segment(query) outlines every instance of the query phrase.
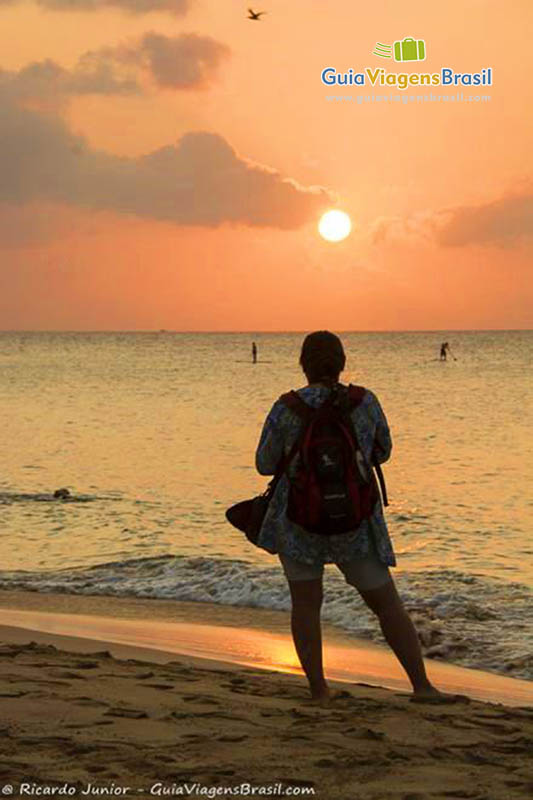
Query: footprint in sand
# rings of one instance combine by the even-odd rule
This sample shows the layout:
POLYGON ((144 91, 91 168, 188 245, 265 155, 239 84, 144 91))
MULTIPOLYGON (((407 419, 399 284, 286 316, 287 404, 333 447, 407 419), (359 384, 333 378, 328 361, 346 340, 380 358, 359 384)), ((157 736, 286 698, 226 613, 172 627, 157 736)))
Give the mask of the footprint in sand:
POLYGON ((249 737, 246 735, 234 735, 228 734, 217 738, 217 741, 222 742, 229 742, 236 743, 241 742, 247 739, 249 737))
POLYGON ((63 752, 67 755, 85 755, 89 753, 95 753, 98 749, 97 745, 84 744, 79 742, 73 741, 68 747, 64 748, 63 752))
POLYGON ((456 755, 453 750, 446 747, 434 747, 427 751, 428 755, 438 760, 454 758, 456 755))
POLYGON ((313 762, 313 765, 317 767, 324 768, 337 767, 339 763, 335 760, 330 758, 323 758, 313 762))
POLYGON ((533 753, 533 739, 523 736, 511 741, 495 745, 491 748, 496 752, 506 754, 522 754, 524 753, 529 754, 533 753))
MULTIPOLYGON (((180 666, 180 667, 170 670, 166 671, 165 674, 170 680, 178 676, 182 678, 185 678, 190 681, 196 681, 201 679, 194 674, 196 672, 201 672, 205 673, 205 671, 199 670, 194 670, 190 668, 180 666)), ((170 662, 166 665, 167 667, 172 664, 178 662, 170 662)))
POLYGON ((363 728, 356 726, 352 726, 341 731, 342 734, 347 735, 353 734, 357 738, 361 738, 373 740, 383 740, 385 737, 385 733, 368 728, 363 728))
POLYGON ((492 718, 482 715, 471 715, 469 721, 472 725, 481 727, 482 728, 488 728, 502 735, 506 735, 512 733, 520 732, 521 728, 517 726, 503 722, 489 721, 492 718))
POLYGON ((494 757, 488 757, 480 753, 473 750, 467 750, 463 752, 463 757, 465 761, 474 764, 494 764, 494 757))
POLYGON ((197 702, 202 704, 211 705, 220 705, 219 701, 207 696, 197 695, 187 695, 180 698, 185 702, 197 702))
POLYGON ((385 737, 385 733, 381 732, 369 728, 365 728, 360 734, 361 738, 369 739, 374 740, 383 740, 385 737))
POLYGON ((411 757, 398 751, 392 750, 388 750, 385 754, 388 759, 394 760, 411 761, 411 757))
POLYGON ((227 670, 212 669, 210 668, 208 669, 198 669, 196 670, 204 676, 210 676, 215 674, 220 675, 224 677, 227 677, 227 670))
POLYGON ((107 707, 108 703, 84 696, 79 696, 71 699, 74 704, 81 706, 94 707, 103 706, 107 707))
POLYGON ((85 676, 69 670, 49 670, 48 674, 54 677, 60 678, 80 680, 88 680, 85 676))
POLYGON ((504 784, 510 787, 516 788, 520 788, 522 790, 520 796, 525 797, 529 797, 533 796, 533 781, 526 782, 522 781, 512 780, 504 781, 504 784))
POLYGON ((214 770, 211 766, 203 769, 209 769, 209 773, 206 773, 206 778, 210 781, 215 782, 216 779, 221 776, 224 777, 230 777, 235 775, 235 770, 229 768, 225 768, 214 770))
POLYGON ((35 679, 28 679, 24 682, 31 684, 36 684, 39 686, 69 686, 71 685, 68 681, 64 680, 57 680, 35 679))
POLYGON ((299 711, 297 708, 292 708, 289 713, 295 720, 291 723, 293 726, 298 725, 306 725, 319 723, 324 722, 324 716, 319 713, 313 715, 299 711))
POLYGON ((128 718, 133 719, 139 719, 148 718, 148 714, 144 711, 138 709, 115 707, 113 707, 108 709, 105 713, 106 716, 111 716, 128 718))
POLYGON ((187 713, 174 711, 161 719, 173 719, 182 720, 191 718, 197 716, 193 713, 187 713))
POLYGON ((252 692, 251 687, 247 687, 246 680, 242 678, 237 677, 235 678, 230 678, 228 682, 220 683, 221 688, 229 689, 230 691, 237 692, 252 692))
POLYGON ((229 714, 219 711, 195 711, 190 713, 175 711, 173 711, 168 715, 162 718, 165 719, 175 719, 177 720, 207 718, 205 719, 222 719, 229 720, 233 723, 237 721, 249 723, 249 719, 233 714, 229 714))
POLYGON ((72 723, 64 724, 63 727, 67 729, 77 729, 91 728, 95 726, 110 725, 114 724, 112 720, 97 720, 90 723, 72 723))
POLYGON ((264 695, 264 693, 257 690, 250 689, 244 686, 238 685, 225 684, 221 684, 221 688, 229 689, 232 693, 252 695, 264 695))
POLYGON ((175 689, 175 684, 154 683, 144 683, 143 686, 164 690, 175 689))
POLYGON ((44 736, 27 736, 18 738, 17 744, 28 744, 36 746, 43 745, 47 747, 53 744, 59 744, 62 746, 72 744, 72 740, 68 737, 58 736, 51 736, 48 735, 44 736))
POLYGON ((296 734, 286 733, 288 734, 283 734, 279 736, 280 741, 292 741, 296 740, 305 741, 313 741, 312 737, 305 736, 301 734, 296 734))

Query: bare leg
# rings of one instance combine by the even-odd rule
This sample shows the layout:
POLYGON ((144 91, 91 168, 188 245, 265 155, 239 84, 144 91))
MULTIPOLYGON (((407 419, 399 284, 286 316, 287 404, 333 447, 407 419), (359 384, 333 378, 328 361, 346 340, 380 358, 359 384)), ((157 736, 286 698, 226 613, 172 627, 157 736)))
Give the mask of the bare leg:
POLYGON ((408 676, 412 685, 415 696, 426 696, 437 697, 441 695, 430 682, 427 676, 423 660, 418 634, 398 594, 393 579, 377 589, 360 591, 362 597, 368 606, 378 617, 383 634, 408 676))
POLYGON ((322 583, 322 578, 310 580, 289 581, 292 602, 291 627, 294 643, 300 662, 309 682, 313 699, 320 701, 329 699, 329 691, 323 671, 320 613, 323 598, 322 583))

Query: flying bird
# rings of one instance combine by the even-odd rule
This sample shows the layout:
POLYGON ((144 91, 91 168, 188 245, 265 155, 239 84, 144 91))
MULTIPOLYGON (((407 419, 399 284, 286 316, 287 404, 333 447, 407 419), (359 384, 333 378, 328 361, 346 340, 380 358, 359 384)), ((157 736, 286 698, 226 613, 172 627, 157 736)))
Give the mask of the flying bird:
POLYGON ((267 12, 262 11, 260 12, 255 12, 251 9, 249 8, 248 10, 249 14, 248 19, 256 21, 261 21, 259 18, 267 12))

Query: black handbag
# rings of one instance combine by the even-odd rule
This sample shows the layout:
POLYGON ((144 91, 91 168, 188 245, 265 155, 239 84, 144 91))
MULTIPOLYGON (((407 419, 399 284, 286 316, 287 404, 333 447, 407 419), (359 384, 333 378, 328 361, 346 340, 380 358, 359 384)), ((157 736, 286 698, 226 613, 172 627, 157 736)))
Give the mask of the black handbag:
MULTIPOLYGON (((244 533, 249 541, 256 546, 258 538, 268 507, 278 483, 286 468, 292 459, 298 447, 299 439, 294 444, 288 456, 282 458, 273 477, 264 493, 247 500, 241 501, 228 508, 224 514, 229 523, 244 533)), ((273 555, 277 551, 263 548, 273 555)))

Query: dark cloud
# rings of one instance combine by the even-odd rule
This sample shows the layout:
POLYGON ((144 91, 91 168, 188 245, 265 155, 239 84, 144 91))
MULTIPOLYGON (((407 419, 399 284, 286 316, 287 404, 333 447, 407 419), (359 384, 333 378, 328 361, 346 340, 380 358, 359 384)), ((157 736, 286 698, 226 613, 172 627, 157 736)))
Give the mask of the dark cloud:
POLYGON ((174 222, 178 225, 216 226, 226 223, 294 229, 313 219, 332 199, 323 188, 303 187, 273 170, 240 157, 222 137, 208 132, 191 132, 182 137, 178 142, 137 158, 127 158, 92 149, 83 137, 72 134, 59 116, 41 114, 5 101, 0 107, 0 203, 20 205, 31 202, 59 203, 80 208, 130 213, 143 217, 174 222))
POLYGON ((370 231, 370 237, 373 244, 378 244, 392 240, 396 241, 398 240, 427 239, 432 238, 434 224, 432 212, 418 212, 407 217, 394 216, 380 217, 375 220, 371 226, 370 231))
POLYGON ((107 95, 124 95, 145 93, 140 81, 141 73, 146 74, 157 86, 178 90, 207 88, 215 76, 221 63, 229 54, 229 48, 213 39, 195 34, 184 34, 174 38, 151 32, 130 44, 102 48, 84 53, 73 68, 69 70, 64 68, 51 59, 32 63, 17 71, 0 71, 0 100, 5 99, 42 110, 62 110, 69 96, 93 93, 107 95))
POLYGON ((76 66, 71 70, 65 69, 51 59, 31 63, 17 72, 0 70, 0 102, 10 101, 42 109, 58 111, 63 108, 69 96, 93 93, 108 95, 141 93, 142 89, 133 75, 127 75, 120 66, 105 58, 93 58, 91 54, 86 54, 80 58, 76 66))
POLYGON ((524 238, 533 236, 533 193, 530 189, 522 193, 510 194, 490 203, 473 206, 461 206, 443 212, 439 223, 435 229, 435 237, 438 243, 444 246, 461 246, 472 244, 507 246, 514 245, 524 238))
POLYGON ((137 52, 140 62, 148 69, 159 86, 178 89, 201 88, 208 86, 213 75, 223 59, 229 55, 229 48, 209 37, 193 34, 185 34, 172 38, 151 32, 144 35, 137 52))
POLYGON ((227 46, 209 37, 191 33, 170 37, 154 32, 148 32, 138 41, 131 44, 103 48, 87 55, 96 63, 101 59, 103 63, 136 67, 145 71, 158 86, 176 89, 202 89, 209 86, 216 74, 223 60, 229 56, 230 51, 227 46))
POLYGON ((392 240, 404 240, 423 239, 434 242, 443 247, 458 247, 472 245, 511 247, 533 236, 533 191, 530 183, 525 183, 517 190, 491 202, 468 206, 458 206, 431 212, 419 212, 406 218, 398 217, 380 218, 374 222, 371 231, 371 237, 374 244, 392 240))
MULTIPOLYGON (((96 11, 108 8, 115 8, 123 10, 128 13, 138 15, 156 11, 169 13, 175 15, 184 15, 190 8, 193 0, 35 0, 37 5, 47 10, 54 11, 96 11)), ((0 7, 18 4, 22 0, 0 0, 0 7)))

